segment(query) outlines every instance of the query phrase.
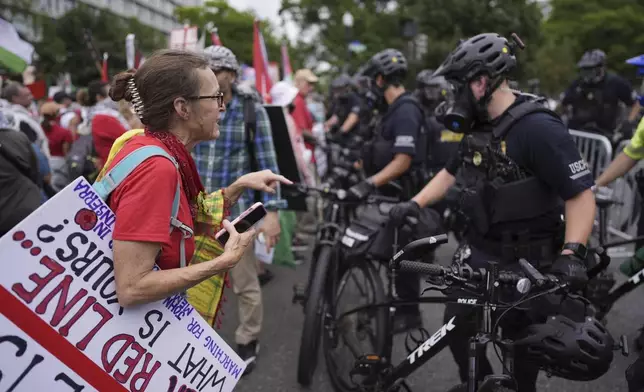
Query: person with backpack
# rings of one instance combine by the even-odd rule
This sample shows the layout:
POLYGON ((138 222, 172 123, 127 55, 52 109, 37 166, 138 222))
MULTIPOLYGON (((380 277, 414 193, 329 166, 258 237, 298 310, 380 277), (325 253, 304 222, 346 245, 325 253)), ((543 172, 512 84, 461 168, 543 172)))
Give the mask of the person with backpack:
MULTIPOLYGON (((209 67, 215 74, 222 92, 226 110, 221 123, 221 140, 206 141, 197 145, 193 152, 199 174, 203 181, 207 191, 229 186, 238 178, 257 170, 278 173, 277 161, 268 114, 261 104, 256 101, 255 95, 238 87, 236 83, 239 77, 240 67, 236 57, 230 49, 222 46, 210 46, 204 50, 209 63, 209 67)), ((247 363, 246 375, 253 370, 259 349, 258 340, 263 318, 263 307, 257 262, 253 246, 249 246, 238 265, 231 270, 233 289, 238 296, 239 316, 240 323, 235 334, 238 355, 247 363)), ((268 249, 273 248, 279 239, 280 227, 276 195, 264 193, 260 196, 254 192, 249 191, 242 194, 237 204, 229 211, 234 218, 257 201, 262 201, 268 212, 259 230, 263 235, 268 249)))

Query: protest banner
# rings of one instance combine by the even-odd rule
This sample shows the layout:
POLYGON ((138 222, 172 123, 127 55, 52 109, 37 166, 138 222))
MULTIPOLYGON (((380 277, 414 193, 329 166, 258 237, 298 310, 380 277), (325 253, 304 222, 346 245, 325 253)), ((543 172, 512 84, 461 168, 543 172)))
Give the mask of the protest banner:
POLYGON ((230 392, 241 377, 246 366, 236 353, 222 340, 180 294, 154 303, 123 309, 117 301, 112 256, 112 232, 115 221, 114 214, 84 178, 78 178, 0 239, 0 259, 4 268, 0 278, 0 390, 62 392, 77 391, 188 392, 207 391, 230 392))

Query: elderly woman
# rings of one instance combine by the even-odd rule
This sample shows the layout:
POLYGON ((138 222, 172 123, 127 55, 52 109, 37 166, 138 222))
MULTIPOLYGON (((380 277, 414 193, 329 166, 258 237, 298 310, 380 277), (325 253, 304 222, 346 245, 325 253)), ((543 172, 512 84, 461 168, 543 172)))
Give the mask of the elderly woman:
MULTIPOLYGON (((183 51, 166 50, 157 53, 150 58, 136 71, 127 71, 116 76, 109 94, 114 101, 124 100, 131 102, 145 129, 123 143, 123 137, 116 141, 105 166, 107 172, 129 154, 144 146, 159 146, 178 163, 178 168, 167 157, 153 156, 137 166, 111 194, 108 203, 117 216, 113 236, 114 264, 117 295, 121 306, 129 306, 157 301, 186 290, 233 267, 239 261, 247 246, 253 243, 254 230, 239 234, 230 222, 223 220, 223 226, 230 234, 222 254, 209 260, 180 267, 180 260, 191 260, 196 248, 194 238, 184 239, 185 230, 169 230, 172 207, 178 180, 181 184, 180 204, 177 219, 192 231, 199 216, 203 215, 203 188, 193 160, 189 152, 196 143, 217 138, 219 134, 218 120, 225 108, 217 80, 204 57, 183 51), (159 266, 159 270, 152 269, 155 263, 159 266)), ((279 181, 288 184, 288 180, 269 171, 246 174, 223 191, 224 210, 234 203, 246 188, 271 192, 279 181)), ((219 230, 219 225, 210 228, 211 232, 219 230)))

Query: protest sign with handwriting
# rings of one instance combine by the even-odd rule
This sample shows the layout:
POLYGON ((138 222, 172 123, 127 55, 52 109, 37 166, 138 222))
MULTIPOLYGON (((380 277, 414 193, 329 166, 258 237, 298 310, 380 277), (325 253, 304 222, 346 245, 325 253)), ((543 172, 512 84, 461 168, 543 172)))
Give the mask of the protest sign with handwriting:
MULTIPOLYGON (((189 392, 206 391, 227 392, 232 390, 242 375, 246 365, 200 316, 180 293, 157 303, 124 309, 119 305, 116 295, 113 268, 111 235, 115 221, 115 215, 86 181, 80 177, 0 239, 0 260, 3 266, 0 280, 0 390, 63 392, 76 391, 189 392)), ((140 219, 146 219, 143 210, 140 219)))

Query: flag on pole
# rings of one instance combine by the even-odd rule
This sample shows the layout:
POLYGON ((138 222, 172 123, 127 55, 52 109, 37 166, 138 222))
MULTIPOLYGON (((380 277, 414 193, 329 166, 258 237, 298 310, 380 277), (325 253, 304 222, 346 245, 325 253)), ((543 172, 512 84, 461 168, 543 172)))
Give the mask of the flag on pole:
POLYGON ((289 55, 288 54, 288 50, 287 46, 284 42, 281 47, 281 52, 283 72, 283 80, 291 82, 293 77, 292 72, 289 55))
POLYGON ((103 52, 103 60, 101 72, 101 81, 104 82, 109 82, 108 70, 108 66, 107 62, 109 57, 107 52, 103 52))
POLYGON ((272 82, 269 73, 268 59, 263 37, 259 28, 259 21, 255 19, 254 26, 253 53, 253 67, 255 70, 255 81, 257 90, 263 98, 266 103, 270 103, 270 91, 272 87, 272 82))
POLYGON ((211 32, 211 37, 212 45, 220 46, 224 46, 223 45, 218 34, 218 30, 217 28, 213 28, 211 32))
POLYGON ((5 68, 15 73, 23 72, 31 63, 34 52, 34 47, 29 43, 21 39, 13 24, 1 18, 0 19, 0 64, 5 68))
POLYGON ((131 69, 135 68, 136 58, 135 38, 135 34, 130 33, 126 36, 126 40, 125 44, 126 48, 126 57, 127 69, 131 69))

